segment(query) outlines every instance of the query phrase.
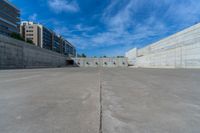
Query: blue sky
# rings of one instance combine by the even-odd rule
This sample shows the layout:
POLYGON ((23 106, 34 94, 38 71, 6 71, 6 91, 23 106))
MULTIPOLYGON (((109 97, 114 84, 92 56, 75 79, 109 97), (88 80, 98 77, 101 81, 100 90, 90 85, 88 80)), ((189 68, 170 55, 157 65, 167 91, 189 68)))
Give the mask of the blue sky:
POLYGON ((199 0, 9 0, 13 3, 21 10, 21 19, 40 23, 53 30, 57 33, 63 36, 77 47, 79 53, 84 53, 90 56, 104 56, 102 55, 111 56, 123 55, 126 51, 134 47, 140 48, 152 43, 194 24, 200 22, 200 4, 199 0))

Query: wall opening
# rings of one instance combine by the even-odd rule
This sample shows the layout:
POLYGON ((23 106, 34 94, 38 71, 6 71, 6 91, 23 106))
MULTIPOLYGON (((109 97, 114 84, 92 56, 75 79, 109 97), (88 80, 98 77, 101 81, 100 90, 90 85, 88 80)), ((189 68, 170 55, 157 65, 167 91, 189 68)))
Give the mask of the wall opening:
POLYGON ((74 60, 66 60, 66 64, 67 66, 72 65, 74 65, 74 60))

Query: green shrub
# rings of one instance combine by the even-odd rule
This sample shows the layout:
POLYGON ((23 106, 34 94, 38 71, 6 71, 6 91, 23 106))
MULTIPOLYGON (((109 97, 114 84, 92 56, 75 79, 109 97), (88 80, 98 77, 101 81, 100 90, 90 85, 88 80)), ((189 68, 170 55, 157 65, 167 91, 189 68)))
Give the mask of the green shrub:
POLYGON ((13 33, 15 32, 11 33, 11 35, 10 36, 15 39, 23 41, 25 41, 23 37, 21 37, 21 35, 17 33, 13 33))
POLYGON ((33 42, 34 41, 30 40, 25 41, 30 44, 33 44, 33 42))

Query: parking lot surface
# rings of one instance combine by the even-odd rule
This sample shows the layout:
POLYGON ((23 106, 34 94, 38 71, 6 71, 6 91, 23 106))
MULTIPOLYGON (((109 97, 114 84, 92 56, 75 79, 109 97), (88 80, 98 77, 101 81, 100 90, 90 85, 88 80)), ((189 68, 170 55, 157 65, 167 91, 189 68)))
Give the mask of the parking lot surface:
POLYGON ((59 68, 56 69, 4 70, 0 71, 0 132, 5 133, 102 133, 188 133, 200 133, 200 70, 178 69, 159 69, 103 68, 59 68))

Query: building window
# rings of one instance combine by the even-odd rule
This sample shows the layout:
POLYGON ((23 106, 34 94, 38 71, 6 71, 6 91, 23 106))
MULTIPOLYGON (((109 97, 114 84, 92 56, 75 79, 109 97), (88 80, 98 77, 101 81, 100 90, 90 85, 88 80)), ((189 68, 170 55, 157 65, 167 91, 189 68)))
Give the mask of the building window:
POLYGON ((33 30, 26 30, 26 32, 33 32, 33 30))

